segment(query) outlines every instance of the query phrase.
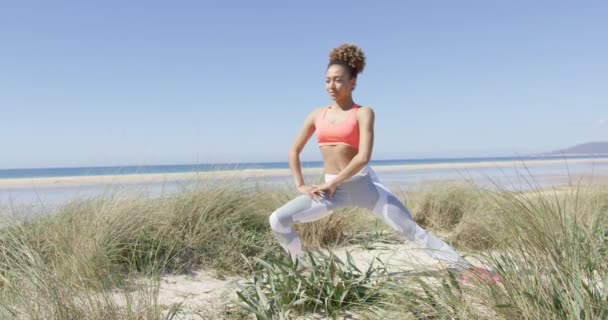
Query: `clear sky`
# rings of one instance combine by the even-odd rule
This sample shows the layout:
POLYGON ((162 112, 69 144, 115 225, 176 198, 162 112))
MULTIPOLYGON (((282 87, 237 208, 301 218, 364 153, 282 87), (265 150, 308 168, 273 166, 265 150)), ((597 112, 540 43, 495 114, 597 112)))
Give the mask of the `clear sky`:
MULTIPOLYGON (((311 109, 331 103, 324 90, 324 74, 330 49, 346 41, 360 45, 368 57, 366 70, 360 75, 354 97, 357 103, 374 107, 376 114, 375 159, 520 155, 554 150, 580 143, 608 140, 608 1, 216 1, 0 1, 0 168, 267 161, 287 161, 287 148, 311 109)), ((319 160, 316 142, 311 139, 302 156, 303 160, 319 160)))

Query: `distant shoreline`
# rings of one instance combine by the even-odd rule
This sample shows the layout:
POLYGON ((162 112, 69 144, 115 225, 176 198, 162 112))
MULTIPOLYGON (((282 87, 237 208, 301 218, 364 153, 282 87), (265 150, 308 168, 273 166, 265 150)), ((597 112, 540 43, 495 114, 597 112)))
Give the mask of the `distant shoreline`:
MULTIPOLYGON (((95 175, 52 177, 20 178, 0 178, 0 188, 17 188, 78 186, 79 185, 117 184, 128 183, 151 183, 216 179, 262 178, 283 176, 288 177, 290 173, 289 169, 256 169, 224 170, 189 172, 161 173, 125 174, 105 175, 95 175)), ((608 158, 567 158, 535 160, 529 158, 524 160, 473 162, 436 163, 418 164, 371 165, 374 170, 383 172, 417 170, 450 169, 501 168, 516 166, 531 166, 560 164, 564 163, 573 164, 589 163, 608 164, 608 158)), ((323 174, 323 168, 303 168, 304 175, 323 174)))
POLYGON ((608 153, 589 154, 581 153, 553 153, 549 154, 545 154, 533 155, 529 157, 563 157, 567 158, 570 157, 597 157, 599 158, 604 157, 608 157, 608 153))

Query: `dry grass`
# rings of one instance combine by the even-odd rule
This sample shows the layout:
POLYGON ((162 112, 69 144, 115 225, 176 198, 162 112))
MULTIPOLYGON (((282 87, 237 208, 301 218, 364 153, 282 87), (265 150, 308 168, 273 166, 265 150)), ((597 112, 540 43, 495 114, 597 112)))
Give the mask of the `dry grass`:
MULTIPOLYGON (((179 273, 198 268, 209 268, 221 273, 248 275, 255 271, 251 261, 255 258, 263 261, 281 250, 269 230, 268 215, 297 194, 290 188, 270 188, 245 189, 237 183, 229 181, 209 184, 202 182, 198 188, 158 199, 138 198, 102 198, 71 203, 51 215, 27 221, 5 219, 0 237, 0 318, 39 319, 163 319, 171 317, 172 312, 157 304, 158 276, 170 272, 179 273)), ((505 191, 492 192, 471 186, 451 185, 432 188, 407 195, 407 204, 418 222, 433 232, 439 233, 462 250, 467 250, 495 268, 504 279, 504 288, 481 283, 473 288, 463 287, 447 274, 436 281, 442 285, 429 285, 417 278, 387 279, 381 283, 389 296, 385 311, 403 318, 490 318, 599 319, 608 317, 608 289, 603 285, 608 277, 608 187, 570 187, 553 192, 539 191, 525 194, 505 191)), ((321 221, 297 226, 307 248, 335 247, 357 238, 357 232, 387 230, 386 226, 375 223, 373 215, 362 210, 347 209, 337 212, 321 221)), ((365 313, 365 306, 358 306, 358 310, 365 313)))

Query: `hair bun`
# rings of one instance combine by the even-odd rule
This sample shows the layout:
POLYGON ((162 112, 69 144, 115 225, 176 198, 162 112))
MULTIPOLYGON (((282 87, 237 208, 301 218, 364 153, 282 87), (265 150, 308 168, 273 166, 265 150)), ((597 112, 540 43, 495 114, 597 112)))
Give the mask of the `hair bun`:
POLYGON ((365 65, 365 56, 362 50, 358 46, 349 43, 345 43, 336 48, 332 49, 329 55, 329 59, 330 63, 333 61, 341 61, 345 63, 352 68, 357 74, 361 73, 364 69, 365 65))

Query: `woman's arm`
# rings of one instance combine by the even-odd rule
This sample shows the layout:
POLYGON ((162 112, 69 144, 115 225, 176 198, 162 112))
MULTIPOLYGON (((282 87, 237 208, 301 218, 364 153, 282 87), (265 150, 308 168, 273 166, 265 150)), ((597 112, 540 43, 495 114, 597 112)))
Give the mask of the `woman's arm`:
POLYGON ((295 185, 299 188, 305 185, 304 178, 303 178, 299 156, 308 141, 315 131, 315 125, 314 123, 316 114, 319 109, 314 109, 306 118, 303 126, 297 135, 290 148, 288 156, 289 161, 289 165, 294 181, 295 185))
POLYGON ((353 158, 350 162, 329 184, 332 188, 347 180, 358 172, 366 165, 367 165, 371 158, 373 148, 374 132, 374 120, 375 116, 373 111, 374 110, 368 107, 362 107, 357 112, 357 119, 359 123, 359 137, 360 137, 358 153, 353 158))

